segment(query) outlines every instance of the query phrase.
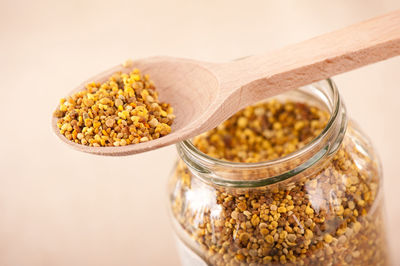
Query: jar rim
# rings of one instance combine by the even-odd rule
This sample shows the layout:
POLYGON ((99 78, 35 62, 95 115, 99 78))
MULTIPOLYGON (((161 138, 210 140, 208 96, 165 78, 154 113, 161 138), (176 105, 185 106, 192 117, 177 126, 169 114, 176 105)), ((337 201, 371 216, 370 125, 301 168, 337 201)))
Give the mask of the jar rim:
MULTIPOLYGON (((233 168, 237 170, 240 169, 244 169, 248 170, 273 166, 291 161, 304 155, 312 151, 322 140, 326 138, 334 124, 338 119, 342 105, 340 96, 337 88, 334 82, 329 78, 323 81, 327 83, 332 94, 332 111, 329 119, 326 125, 319 135, 313 139, 301 148, 293 152, 279 158, 271 160, 250 163, 226 161, 209 156, 195 147, 191 140, 185 140, 176 144, 179 152, 180 148, 187 154, 197 161, 203 164, 221 167, 226 169, 233 168)), ((316 155, 296 167, 304 170, 319 161, 328 151, 316 155)), ((275 183, 275 182, 284 180, 299 173, 293 169, 289 172, 293 172, 290 176, 285 175, 285 177, 279 175, 272 177, 267 177, 264 179, 274 179, 269 182, 260 182, 263 184, 275 183)), ((237 182, 242 183, 242 181, 230 180, 223 178, 219 178, 213 177, 213 182, 218 181, 217 179, 222 179, 220 181, 224 184, 231 182, 237 184, 237 182)), ((248 182, 252 183, 263 180, 246 180, 246 185, 248 182)))

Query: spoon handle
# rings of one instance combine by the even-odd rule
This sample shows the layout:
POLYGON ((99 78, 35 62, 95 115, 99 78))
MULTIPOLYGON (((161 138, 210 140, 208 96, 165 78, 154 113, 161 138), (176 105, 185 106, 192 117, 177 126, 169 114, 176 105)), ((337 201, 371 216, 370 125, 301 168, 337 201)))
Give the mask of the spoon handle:
POLYGON ((234 94, 240 93, 240 103, 234 102, 242 107, 255 102, 280 93, 286 90, 291 89, 320 80, 395 56, 400 54, 400 9, 393 12, 326 34, 307 40, 261 56, 253 56, 224 65, 217 72, 221 81, 222 97, 226 99, 235 99, 234 94))

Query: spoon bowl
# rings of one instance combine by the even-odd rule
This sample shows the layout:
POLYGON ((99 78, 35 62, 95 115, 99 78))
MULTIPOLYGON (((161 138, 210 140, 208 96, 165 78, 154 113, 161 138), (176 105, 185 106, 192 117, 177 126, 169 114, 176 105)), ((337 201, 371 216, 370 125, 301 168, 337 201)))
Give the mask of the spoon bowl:
MULTIPOLYGON (((156 85, 160 102, 170 103, 174 110, 175 120, 171 127, 171 133, 161 138, 147 142, 127 146, 109 147, 96 147, 86 146, 70 141, 61 134, 57 126, 57 122, 58 118, 53 117, 52 122, 52 126, 55 133, 61 140, 77 150, 100 155, 112 155, 117 156, 143 152, 174 143, 185 139, 189 136, 191 125, 201 121, 202 115, 212 110, 212 106, 218 94, 220 88, 217 77, 206 68, 197 62, 191 60, 168 57, 153 57, 135 61, 128 66, 118 65, 91 78, 81 84, 70 93, 71 95, 84 89, 86 84, 94 81, 95 82, 103 83, 116 72, 127 73, 131 72, 135 68, 140 69, 142 73, 149 74, 151 79, 156 85)), ((212 65, 210 64, 204 63, 204 65, 212 65)))

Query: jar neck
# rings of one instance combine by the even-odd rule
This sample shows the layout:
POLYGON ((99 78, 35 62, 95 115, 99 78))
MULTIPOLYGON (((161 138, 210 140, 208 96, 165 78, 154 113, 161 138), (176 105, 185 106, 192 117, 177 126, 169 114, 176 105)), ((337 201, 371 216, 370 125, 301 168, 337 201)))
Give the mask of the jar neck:
POLYGON ((206 182, 210 182, 219 186, 236 187, 259 187, 273 184, 289 180, 296 176, 307 175, 318 167, 317 166, 328 160, 338 149, 342 143, 347 126, 347 117, 345 107, 341 99, 336 86, 331 79, 327 79, 280 95, 274 98, 281 100, 288 100, 305 102, 330 112, 330 118, 326 126, 320 134, 309 143, 300 149, 292 153, 278 159, 263 162, 253 163, 245 163, 229 162, 210 157, 199 150, 194 146, 190 140, 186 140, 177 144, 177 149, 181 158, 186 164, 193 175, 202 179, 206 182))

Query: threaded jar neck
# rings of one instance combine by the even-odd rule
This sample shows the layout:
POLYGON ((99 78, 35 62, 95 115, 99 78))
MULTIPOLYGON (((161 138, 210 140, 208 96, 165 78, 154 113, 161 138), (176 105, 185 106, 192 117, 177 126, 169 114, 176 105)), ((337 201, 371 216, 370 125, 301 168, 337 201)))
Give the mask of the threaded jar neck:
POLYGON ((295 176, 304 175, 311 171, 318 165, 329 159, 338 149, 343 140, 347 125, 347 121, 346 110, 335 84, 330 78, 322 81, 287 92, 273 98, 280 100, 285 100, 305 102, 321 108, 330 113, 330 118, 326 126, 319 135, 299 150, 277 159, 253 163, 247 163, 229 162, 211 157, 197 149, 190 140, 186 140, 177 144, 177 149, 180 157, 186 164, 193 175, 202 179, 206 182, 210 182, 216 185, 232 187, 259 187, 285 181, 295 176))

